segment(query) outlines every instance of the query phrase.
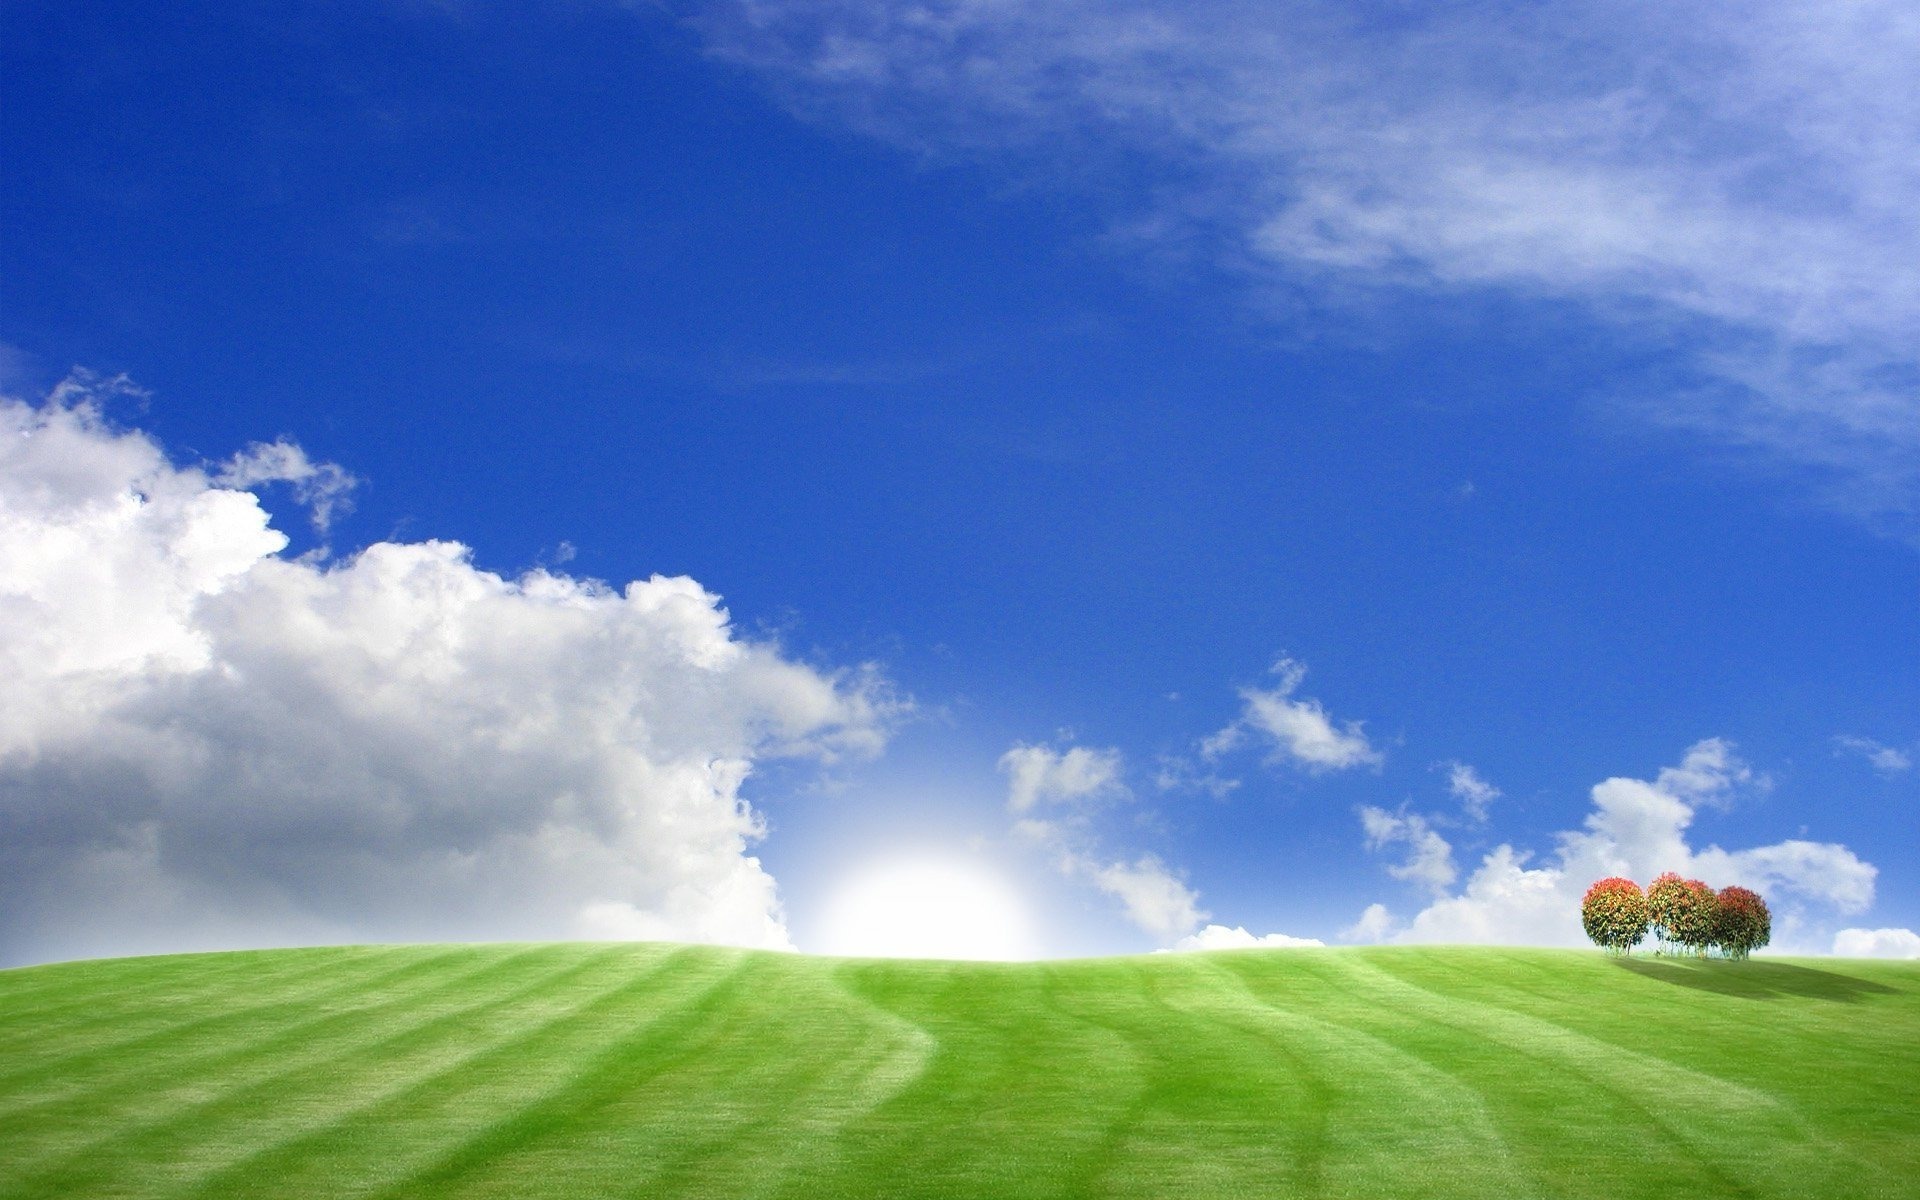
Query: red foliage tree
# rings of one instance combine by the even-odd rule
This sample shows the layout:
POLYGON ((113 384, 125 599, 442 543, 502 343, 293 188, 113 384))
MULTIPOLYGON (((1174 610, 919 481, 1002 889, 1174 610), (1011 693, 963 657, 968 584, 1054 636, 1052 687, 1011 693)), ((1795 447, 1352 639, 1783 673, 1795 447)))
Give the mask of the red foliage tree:
POLYGON ((1702 881, 1685 879, 1672 871, 1657 876, 1647 891, 1651 927, 1663 952, 1670 946, 1678 946, 1697 954, 1704 954, 1714 942, 1718 905, 1717 894, 1702 881))
POLYGON ((1713 889, 1700 880, 1690 879, 1683 882, 1683 893, 1672 914, 1672 922, 1669 927, 1671 939, 1696 955, 1704 956, 1715 941, 1718 906, 1718 898, 1713 889))
POLYGON ((1730 958, 1746 959, 1752 951, 1769 944, 1771 929, 1770 912, 1763 898, 1751 890, 1735 885, 1720 890, 1716 903, 1713 939, 1730 958))
POLYGON ((1643 938, 1649 926, 1648 904, 1638 885, 1631 880, 1619 877, 1610 877, 1598 881, 1591 886, 1584 897, 1581 910, 1583 927, 1591 940, 1610 952, 1625 954, 1643 938))
POLYGON ((1657 876, 1649 886, 1646 893, 1651 929, 1662 950, 1671 942, 1677 940, 1672 931, 1685 902, 1686 888, 1685 881, 1677 873, 1669 871, 1657 876))

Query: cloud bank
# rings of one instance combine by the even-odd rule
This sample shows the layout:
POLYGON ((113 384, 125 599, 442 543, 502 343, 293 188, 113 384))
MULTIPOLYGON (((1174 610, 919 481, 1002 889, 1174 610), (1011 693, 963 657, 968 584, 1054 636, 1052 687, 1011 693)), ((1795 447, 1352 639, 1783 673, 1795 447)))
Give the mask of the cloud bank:
POLYGON ((1094 195, 1122 214, 1116 224, 1152 245, 1205 255, 1319 305, 1391 291, 1457 295, 1483 290, 1571 304, 1687 350, 1691 377, 1627 402, 1646 417, 1811 473, 1827 502, 1908 537, 1920 528, 1920 280, 1908 265, 1920 259, 1920 104, 1910 78, 1920 51, 1920 12, 1901 0, 1863 0, 1839 8, 1775 0, 1668 7, 1581 0, 1522 7, 1484 2, 1437 6, 1202 0, 1176 5, 1136 0, 695 0, 685 7, 715 54, 758 72, 799 111, 925 151, 994 159, 1094 195))
POLYGON ((1256 936, 1242 927, 1232 927, 1210 924, 1195 934, 1182 938, 1172 947, 1172 951, 1187 952, 1226 949, 1270 948, 1307 948, 1324 947, 1325 943, 1319 939, 1294 937, 1279 932, 1256 936))
POLYGON ((347 475, 283 442, 253 447, 218 469, 174 465, 149 436, 110 425, 86 384, 74 381, 40 405, 0 402, 0 964, 89 955, 325 941, 661 936, 779 947, 789 944, 773 880, 748 851, 763 826, 740 792, 757 758, 872 754, 882 744, 891 704, 872 673, 820 671, 735 634, 717 598, 690 579, 657 577, 619 589, 538 569, 513 580, 478 568, 457 542, 378 543, 334 565, 281 557, 287 542, 247 486, 285 480, 322 515, 336 506, 347 475))
POLYGON ((1835 936, 1831 952, 1836 956, 1911 959, 1920 958, 1920 934, 1905 928, 1885 928, 1877 929, 1850 928, 1841 930, 1835 936))
MULTIPOLYGON (((1703 879, 1718 888, 1737 883, 1765 893, 1783 917, 1775 932, 1791 934, 1808 904, 1846 916, 1865 912, 1873 903, 1877 870, 1843 845, 1794 840, 1732 852, 1713 845, 1696 851, 1685 836, 1698 807, 1727 805, 1736 789, 1754 776, 1724 739, 1707 739, 1691 747, 1678 765, 1662 769, 1652 781, 1613 777, 1591 788, 1592 809, 1580 830, 1560 833, 1552 861, 1529 867, 1529 856, 1504 843, 1487 854, 1459 892, 1441 896, 1397 931, 1384 908, 1375 904, 1347 935, 1359 940, 1585 946, 1578 914, 1581 897, 1594 880, 1617 874, 1645 883, 1667 869, 1703 879)), ((1417 841, 1415 858, 1397 873, 1420 882, 1430 881, 1414 868, 1421 860, 1417 841)), ((1369 826, 1369 840, 1380 840, 1369 826)))

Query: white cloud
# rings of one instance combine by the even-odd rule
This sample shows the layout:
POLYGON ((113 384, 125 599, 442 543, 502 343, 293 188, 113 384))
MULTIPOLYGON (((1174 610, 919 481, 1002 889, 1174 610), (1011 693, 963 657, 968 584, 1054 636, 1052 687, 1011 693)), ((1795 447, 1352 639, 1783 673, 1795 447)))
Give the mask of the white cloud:
POLYGON ((1412 882, 1438 895, 1443 895, 1459 875, 1452 857, 1452 846, 1419 815, 1407 813, 1394 814, 1373 806, 1362 806, 1360 815, 1369 851, 1376 851, 1393 844, 1405 844, 1409 849, 1404 863, 1388 867, 1388 873, 1396 878, 1412 882))
POLYGON ((1563 868, 1525 869, 1525 856, 1502 844, 1485 857, 1461 894, 1440 899, 1419 914, 1395 940, 1419 942, 1496 943, 1530 945, 1584 945, 1578 918, 1578 896, 1590 882, 1563 868))
POLYGON ((241 481, 298 475, 303 456, 249 453, 217 475, 171 464, 151 438, 109 427, 82 385, 68 386, 46 405, 0 404, 0 961, 321 940, 541 938, 632 933, 775 946, 788 944, 773 880, 748 851, 763 827, 739 790, 759 757, 870 754, 882 744, 891 704, 871 674, 825 674, 735 635, 717 598, 689 579, 657 577, 621 588, 536 570, 513 580, 477 568, 456 542, 380 543, 331 566, 279 556, 287 541, 241 481))
POLYGON ((1909 959, 1920 958, 1920 934, 1905 928, 1885 928, 1879 929, 1847 928, 1836 932, 1831 953, 1837 956, 1909 959))
POLYGON ((219 487, 246 491, 266 483, 283 482, 291 484, 296 499, 310 509, 310 519, 317 530, 324 533, 328 530, 334 513, 349 507, 348 497, 359 481, 336 463, 312 463, 302 447, 282 437, 271 443, 252 443, 243 451, 232 456, 210 481, 219 487))
POLYGON ((1103 866, 1085 866, 1088 876, 1097 887, 1121 900, 1129 919, 1142 930, 1164 939, 1176 938, 1191 931, 1210 914, 1198 907, 1198 893, 1189 888, 1154 855, 1145 855, 1130 864, 1122 862, 1103 866))
POLYGON ((1380 903, 1372 903, 1367 906, 1354 924, 1342 930, 1339 935, 1343 940, 1368 943, 1385 941, 1398 924, 1387 907, 1380 903))
POLYGON ((1007 751, 999 760, 999 769, 1009 777, 1008 811, 1022 815, 1043 804, 1066 803, 1122 791, 1123 758, 1117 749, 1098 750, 1075 746, 1061 752, 1046 746, 1021 744, 1007 751))
POLYGON ((1896 774, 1909 770, 1912 766, 1912 757, 1902 750, 1884 745, 1870 738, 1846 735, 1840 735, 1833 739, 1837 750, 1852 753, 1864 758, 1878 772, 1889 775, 1896 774))
POLYGON ((1505 844, 1488 853, 1460 892, 1439 899, 1416 916, 1397 940, 1420 942, 1482 942, 1543 945, 1584 945, 1578 914, 1579 900, 1592 881, 1615 874, 1646 882, 1667 869, 1702 878, 1715 887, 1738 884, 1759 890, 1783 911, 1781 925, 1796 918, 1797 907, 1810 903, 1843 915, 1862 912, 1872 904, 1877 870, 1842 845, 1794 840, 1732 852, 1713 845, 1695 852, 1685 838, 1698 804, 1722 804, 1737 786, 1754 781, 1751 771, 1722 739, 1708 739, 1690 748, 1680 765, 1661 770, 1653 781, 1614 777, 1592 787, 1593 808, 1580 830, 1560 833, 1552 862, 1529 867, 1529 855, 1505 844))
POLYGON ((1113 178, 1111 158, 1166 163, 1122 221, 1133 236, 1209 253, 1288 293, 1340 299, 1390 288, 1457 294, 1483 289, 1580 303, 1604 317, 1695 348, 1701 382, 1637 402, 1647 417, 1818 472, 1831 503, 1911 533, 1920 468, 1920 283, 1907 265, 1920 259, 1920 112, 1908 83, 1920 48, 1920 16, 1905 0, 1865 0, 1837 9, 1778 0, 1671 8, 1578 1, 1520 9, 1486 2, 1408 9, 1383 20, 1334 0, 1198 0, 1176 7, 1139 0, 1005 0, 709 0, 696 18, 717 53, 760 71, 800 110, 925 150, 994 157, 1070 181, 1113 178))
POLYGON ((1012 822, 1011 831, 1015 837, 1021 840, 1042 846, 1055 846, 1061 843, 1066 832, 1059 823, 1028 818, 1022 818, 1012 822))
POLYGON ((1750 768, 1734 754, 1732 744, 1723 739, 1709 738, 1691 747, 1677 766, 1662 768, 1652 786, 1663 794, 1675 797, 1697 806, 1728 807, 1737 787, 1757 782, 1761 787, 1768 786, 1764 779, 1757 780, 1750 768))
POLYGON ((1385 758, 1369 744, 1359 722, 1349 721, 1338 729, 1318 700, 1292 698, 1307 674, 1304 665, 1283 657, 1272 669, 1281 679, 1273 689, 1242 688, 1243 709, 1239 719, 1201 742, 1201 754, 1211 761, 1239 746, 1249 730, 1266 736, 1273 746, 1273 761, 1290 761, 1315 774, 1361 766, 1379 766, 1385 758))
POLYGON ((1210 923, 1197 933, 1179 939, 1170 949, 1175 952, 1187 952, 1230 949, 1265 948, 1305 948, 1324 947, 1325 943, 1319 939, 1294 937, 1279 932, 1256 936, 1242 927, 1227 927, 1210 923))
POLYGON ((1224 799, 1241 786, 1241 780, 1223 776, 1215 772, 1201 769, 1186 757, 1167 755, 1160 758, 1155 776, 1155 786, 1162 792, 1194 791, 1204 793, 1216 799, 1224 799))
POLYGON ((1123 779, 1124 763, 1120 750, 1071 747, 1061 751, 1048 746, 1018 744, 1003 755, 997 766, 1009 778, 1008 811, 1015 816, 1010 829, 1016 840, 1053 852, 1055 869, 1062 875, 1090 885, 1119 900, 1129 922, 1162 941, 1192 931, 1208 914, 1198 907, 1198 895, 1157 857, 1146 854, 1131 862, 1110 860, 1101 849, 1089 801, 1128 795, 1123 779), (1056 810, 1050 819, 1031 814, 1045 806, 1056 810))
POLYGON ((1877 870, 1864 862, 1842 845, 1794 839, 1772 845, 1730 852, 1713 845, 1692 855, 1692 872, 1719 881, 1718 886, 1736 882, 1763 892, 1783 892, 1814 900, 1844 914, 1864 913, 1873 903, 1877 870))
POLYGON ((1470 765, 1456 761, 1449 764, 1449 793, 1461 803, 1464 814, 1474 823, 1483 823, 1487 820, 1489 805, 1502 795, 1501 791, 1487 781, 1470 765))

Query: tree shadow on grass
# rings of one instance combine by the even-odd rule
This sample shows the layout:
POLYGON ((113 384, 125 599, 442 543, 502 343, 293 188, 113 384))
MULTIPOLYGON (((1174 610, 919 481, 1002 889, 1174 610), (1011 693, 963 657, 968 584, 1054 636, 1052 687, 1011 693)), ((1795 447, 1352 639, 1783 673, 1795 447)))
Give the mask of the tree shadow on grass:
POLYGON ((1897 994, 1900 989, 1846 975, 1783 963, 1762 961, 1690 960, 1637 958, 1627 957, 1613 960, 1619 967, 1648 979, 1725 995, 1764 1000, 1795 997, 1854 1003, 1871 994, 1897 994))

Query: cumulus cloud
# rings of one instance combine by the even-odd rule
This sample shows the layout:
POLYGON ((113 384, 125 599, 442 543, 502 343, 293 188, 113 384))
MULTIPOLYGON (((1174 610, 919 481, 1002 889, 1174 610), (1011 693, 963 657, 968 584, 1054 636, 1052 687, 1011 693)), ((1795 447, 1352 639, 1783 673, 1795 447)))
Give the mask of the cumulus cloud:
POLYGON ((1210 914, 1198 907, 1199 896, 1153 855, 1145 855, 1131 863, 1122 862, 1101 866, 1086 865, 1082 867, 1096 887, 1121 901, 1130 920, 1141 929, 1163 939, 1176 938, 1191 931, 1210 914))
POLYGON ((1396 940, 1419 942, 1472 942, 1545 945, 1584 945, 1578 914, 1580 897, 1595 879, 1617 874, 1646 883, 1663 870, 1701 877, 1716 887, 1737 884, 1754 888, 1789 907, 1783 916, 1794 921, 1798 907, 1813 904, 1843 915, 1860 913, 1872 905, 1877 870, 1843 845, 1794 840, 1742 850, 1692 849, 1685 835, 1699 804, 1719 804, 1754 775, 1724 739, 1707 739, 1690 748, 1679 765, 1662 769, 1652 781, 1613 777, 1591 788, 1593 807, 1580 830, 1560 833, 1552 860, 1534 867, 1528 854, 1504 843, 1487 854, 1459 892, 1441 897, 1413 918, 1396 940))
POLYGON ((1182 5, 1115 0, 706 0, 694 13, 715 52, 760 72, 801 111, 924 150, 985 156, 1065 180, 1112 179, 1109 157, 1166 164, 1115 221, 1128 235, 1211 255, 1281 288, 1325 301, 1395 289, 1458 294, 1484 289, 1580 304, 1601 317, 1692 348, 1697 385, 1664 387, 1634 405, 1649 418, 1813 472, 1829 502, 1908 535, 1915 530, 1920 461, 1920 283, 1906 265, 1920 260, 1920 111, 1908 84, 1920 44, 1920 16, 1904 0, 1863 0, 1839 10, 1779 0, 1670 8, 1580 1, 1524 8, 1486 2, 1398 9, 1389 17, 1332 0, 1198 0, 1182 5))
POLYGON ((1463 814, 1476 824, 1484 823, 1488 817, 1489 805, 1503 794, 1500 790, 1481 777, 1471 765, 1456 761, 1448 764, 1450 794, 1461 803, 1463 814))
POLYGON ((735 634, 717 598, 690 579, 658 576, 620 588, 539 570, 511 579, 479 568, 456 542, 378 543, 332 566, 282 557, 287 541, 246 486, 272 480, 312 484, 314 504, 338 478, 281 443, 252 448, 215 471, 173 464, 149 436, 110 425, 84 386, 74 384, 40 405, 0 404, 0 961, 309 941, 646 935, 783 947, 788 941, 773 880, 749 851, 763 825, 740 791, 758 758, 869 755, 881 746, 893 705, 871 672, 825 673, 735 634))
POLYGON ((1898 748, 1887 746, 1869 738, 1841 734, 1833 739, 1837 752, 1849 753, 1864 758, 1876 771, 1886 775, 1899 774, 1912 768, 1912 759, 1908 753, 1898 748))
POLYGON ((1380 903, 1372 903, 1367 906, 1354 924, 1342 930, 1339 936, 1344 940, 1358 942, 1383 942, 1395 929, 1397 922, 1387 907, 1380 903))
POLYGON ((1920 934, 1905 928, 1883 928, 1879 929, 1847 928, 1836 932, 1831 953, 1837 956, 1909 959, 1920 958, 1920 934))
POLYGON ((1417 814, 1403 813, 1395 814, 1374 806, 1363 806, 1359 811, 1369 851, 1377 851, 1394 844, 1403 844, 1408 847, 1406 860, 1387 869, 1393 877, 1414 883, 1438 895, 1444 895, 1458 875, 1452 855, 1452 846, 1431 827, 1426 819, 1417 814))
POLYGON ((1228 927, 1210 923, 1197 933, 1179 939, 1170 949, 1174 952, 1189 952, 1228 949, 1273 948, 1305 948, 1324 947, 1325 943, 1319 939, 1294 937, 1280 932, 1257 936, 1242 927, 1228 927))
POLYGON ((1042 805, 1064 803, 1122 792, 1123 758, 1117 749, 1099 750, 1075 746, 1059 752, 1048 746, 1021 744, 1007 751, 999 761, 999 769, 1009 777, 1008 811, 1023 815, 1042 805))
POLYGON ((1243 688, 1240 692, 1243 703, 1241 715, 1232 723, 1205 739, 1200 746, 1203 758, 1215 760, 1239 746, 1250 732, 1264 737, 1270 745, 1272 761, 1290 762, 1314 774, 1365 766, 1379 766, 1385 758, 1369 744, 1359 721, 1348 721, 1338 728, 1317 699, 1293 697, 1306 675, 1305 665, 1284 657, 1271 670, 1281 679, 1273 689, 1243 688))

